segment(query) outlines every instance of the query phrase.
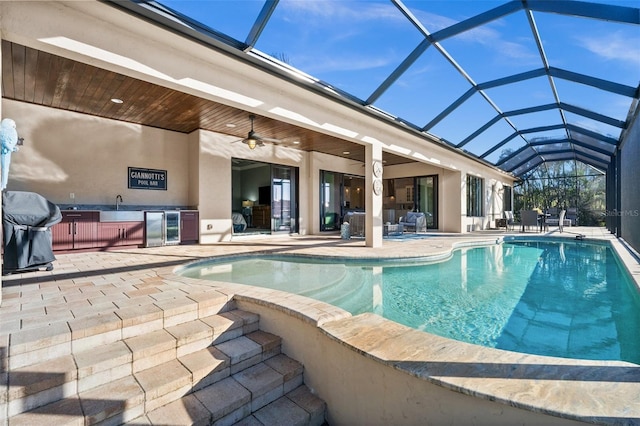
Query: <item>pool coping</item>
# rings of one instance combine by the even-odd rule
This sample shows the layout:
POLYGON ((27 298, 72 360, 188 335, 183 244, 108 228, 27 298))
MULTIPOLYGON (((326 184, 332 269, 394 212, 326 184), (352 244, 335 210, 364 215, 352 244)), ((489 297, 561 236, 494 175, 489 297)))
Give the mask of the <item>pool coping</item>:
POLYGON ((340 254, 289 253, 276 255, 269 251, 256 251, 249 253, 237 253, 226 255, 215 256, 186 263, 175 268, 173 272, 177 274, 179 270, 202 263, 208 262, 212 260, 235 260, 257 255, 270 256, 278 256, 305 259, 318 259, 322 260, 333 259, 356 261, 360 263, 388 261, 397 263, 406 262, 434 262, 447 260, 452 256, 454 251, 464 248, 492 245, 510 241, 537 240, 543 241, 547 239, 562 240, 570 243, 581 242, 587 243, 594 242, 608 244, 617 256, 621 265, 640 292, 640 260, 631 248, 617 238, 597 238, 593 237, 576 239, 560 234, 546 234, 544 235, 509 235, 483 239, 474 239, 466 241, 457 241, 452 243, 451 247, 440 252, 426 255, 381 256, 377 257, 371 256, 347 256, 340 254))
MULTIPOLYGON (((234 299, 249 301, 283 312, 292 317, 312 324, 327 336, 363 356, 417 378, 463 394, 551 416, 597 424, 640 424, 640 365, 621 361, 600 361, 560 358, 527 354, 489 348, 445 338, 404 326, 372 313, 353 316, 340 308, 306 297, 280 291, 238 284, 211 282, 218 291, 228 292, 234 299)), ((448 248, 428 256, 401 256, 402 259, 438 260, 450 257, 453 252, 461 248, 497 244, 505 241, 531 239, 526 236, 503 236, 455 242, 448 248)), ((640 267, 637 262, 616 238, 592 238, 598 241, 608 241, 639 288, 640 267)), ((321 255, 288 253, 287 256, 344 258, 344 255, 321 255)), ((195 281, 202 285, 202 280, 181 277, 171 272, 172 279, 195 281)), ((553 239, 562 238, 571 241, 568 236, 554 235, 553 239)), ((398 256, 385 256, 387 260, 398 256)), ((363 260, 359 255, 352 259, 363 260)), ((546 240, 550 236, 537 237, 546 240)))
MULTIPOLYGON (((290 236, 279 238, 268 237, 244 243, 225 243, 114 250, 103 252, 79 252, 58 255, 54 270, 3 276, 2 289, 0 348, 12 348, 14 333, 26 334, 47 324, 67 324, 132 306, 158 305, 164 309, 169 298, 197 304, 223 293, 226 300, 235 300, 237 305, 258 310, 266 332, 274 325, 273 316, 282 321, 281 328, 272 332, 281 336, 286 350, 310 342, 292 330, 300 326, 338 353, 359 361, 351 367, 368 373, 372 364, 383 377, 399 376, 414 389, 436 389, 437 393, 455 404, 440 412, 439 400, 426 399, 414 402, 412 415, 402 418, 406 422, 415 422, 435 412, 446 413, 454 419, 464 412, 468 421, 458 420, 458 424, 481 423, 494 424, 501 419, 504 424, 525 423, 520 421, 507 421, 503 413, 522 413, 523 418, 533 419, 527 424, 557 424, 563 419, 605 424, 640 424, 640 379, 638 366, 615 362, 599 363, 530 356, 451 341, 443 341, 433 335, 408 328, 374 315, 353 316, 339 308, 301 296, 255 287, 216 283, 182 277, 173 273, 175 268, 198 259, 207 259, 231 253, 288 253, 355 257, 367 259, 378 257, 411 257, 412 253, 445 256, 461 244, 493 243, 514 233, 490 231, 468 235, 438 235, 418 241, 384 242, 382 247, 370 248, 362 241, 344 241, 334 236, 290 236), (479 405, 483 405, 485 417, 473 417, 479 405)), ((409 406, 412 395, 406 394, 406 402, 389 393, 373 408, 380 423, 391 409, 409 406)), ((336 413, 346 403, 345 411, 369 415, 359 404, 350 404, 352 394, 343 394, 345 400, 333 400, 336 413)), ((326 375, 326 370, 302 357, 293 356, 304 364, 311 378, 326 375)), ((602 228, 583 228, 579 232, 603 237, 598 240, 617 240, 602 228)), ((333 381, 320 396, 331 397, 344 388, 333 381)), ((630 267, 638 275, 640 264, 629 255, 630 267)), ((361 388, 350 386, 355 394, 361 394, 361 388)))

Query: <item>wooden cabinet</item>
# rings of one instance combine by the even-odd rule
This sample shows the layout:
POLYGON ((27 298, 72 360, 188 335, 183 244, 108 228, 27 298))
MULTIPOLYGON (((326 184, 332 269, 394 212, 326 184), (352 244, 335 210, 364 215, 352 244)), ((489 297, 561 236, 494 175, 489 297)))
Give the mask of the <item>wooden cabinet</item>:
POLYGON ((70 212, 62 212, 62 221, 51 228, 52 236, 52 246, 53 250, 69 250, 93 248, 97 247, 97 240, 99 216, 99 212, 87 211, 74 211, 70 212))
POLYGON ((131 245, 139 246, 144 244, 144 222, 103 222, 99 224, 98 242, 100 247, 133 246, 131 245))
POLYGON ((395 190, 396 203, 405 204, 414 204, 414 185, 407 185, 403 187, 396 187, 395 190))
POLYGON ((62 251, 103 248, 118 246, 141 246, 144 242, 144 222, 139 221, 133 222, 100 222, 100 213, 96 211, 62 211, 62 222, 51 227, 52 241, 52 247, 54 251, 62 251))
POLYGON ((180 233, 181 238, 180 239, 182 244, 197 243, 199 239, 199 212, 195 211, 181 211, 180 220, 181 220, 180 224, 181 228, 180 233))
POLYGON ((252 206, 252 217, 253 227, 258 228, 267 229, 271 229, 271 207, 267 205, 252 206))
POLYGON ((63 216, 63 221, 55 225, 50 228, 52 236, 52 248, 54 251, 69 250, 73 249, 73 224, 69 222, 64 222, 64 213, 63 216))
POLYGON ((120 241, 122 233, 121 226, 120 222, 106 222, 104 223, 100 223, 99 238, 99 245, 102 247, 110 247, 120 245, 120 241))
MULTIPOLYGON (((63 251, 117 247, 124 246, 143 246, 145 241, 145 221, 120 221, 100 222, 100 211, 62 211, 62 222, 51 227, 52 241, 52 247, 54 251, 63 251)), ((199 211, 182 211, 180 215, 180 244, 199 243, 199 211)), ((267 205, 266 210, 261 217, 267 228, 270 223, 270 209, 267 205)))

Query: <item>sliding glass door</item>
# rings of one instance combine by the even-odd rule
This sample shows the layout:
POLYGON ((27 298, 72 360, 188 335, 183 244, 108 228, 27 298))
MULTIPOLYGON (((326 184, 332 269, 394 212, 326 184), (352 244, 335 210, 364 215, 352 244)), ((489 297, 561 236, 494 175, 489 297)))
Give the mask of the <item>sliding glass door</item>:
POLYGON ((233 231, 234 235, 245 235, 275 233, 299 233, 298 206, 299 195, 298 182, 298 168, 249 160, 233 158, 232 163, 232 211, 233 231))
POLYGON ((272 222, 272 232, 284 232, 293 233, 297 232, 297 223, 295 219, 297 216, 297 189, 296 184, 297 178, 296 169, 292 167, 272 165, 272 198, 271 202, 272 222))
POLYGON ((427 229, 437 229, 438 227, 437 203, 438 197, 438 184, 437 175, 431 175, 433 176, 415 177, 415 197, 418 210, 426 214, 427 222, 427 229))
POLYGON ((365 204, 365 179, 361 176, 351 175, 335 172, 320 170, 320 231, 330 231, 339 230, 343 219, 349 212, 364 212, 365 204))
POLYGON ((320 213, 320 231, 328 231, 339 230, 342 216, 343 194, 343 174, 326 171, 321 171, 320 182, 321 180, 320 197, 321 210, 320 213))

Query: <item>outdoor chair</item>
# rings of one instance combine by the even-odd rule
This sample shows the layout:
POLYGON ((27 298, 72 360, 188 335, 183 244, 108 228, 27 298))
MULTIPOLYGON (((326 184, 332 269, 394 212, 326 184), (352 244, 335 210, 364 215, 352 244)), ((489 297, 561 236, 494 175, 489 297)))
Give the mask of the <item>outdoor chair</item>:
POLYGON ((514 224, 515 226, 515 221, 513 211, 504 211, 504 215, 506 222, 506 229, 509 230, 513 230, 514 224))
POLYGON ((558 208, 554 207, 555 208, 549 208, 547 212, 546 223, 547 226, 551 225, 552 226, 557 226, 557 225, 559 221, 559 217, 558 208))
POLYGON ((558 226, 559 232, 562 233, 563 231, 564 223, 566 212, 566 210, 562 209, 559 216, 558 226))
POLYGON ((539 220, 540 230, 548 231, 549 229, 549 225, 548 220, 551 216, 550 209, 544 209, 543 213, 539 216, 539 220))
POLYGON ((416 232, 426 232, 427 226, 427 222, 425 214, 421 212, 409 212, 404 216, 399 218, 399 224, 403 226, 404 229, 412 229, 416 232))
POLYGON ((358 237, 365 238, 365 224, 366 212, 348 212, 345 217, 345 222, 348 222, 350 226, 350 237, 358 237))
POLYGON ((538 211, 534 210, 521 210, 521 220, 522 232, 525 232, 525 229, 534 226, 538 231, 539 222, 538 211))
POLYGON ((578 209, 574 207, 568 207, 566 210, 565 221, 564 225, 569 226, 576 226, 577 224, 577 211, 578 209))

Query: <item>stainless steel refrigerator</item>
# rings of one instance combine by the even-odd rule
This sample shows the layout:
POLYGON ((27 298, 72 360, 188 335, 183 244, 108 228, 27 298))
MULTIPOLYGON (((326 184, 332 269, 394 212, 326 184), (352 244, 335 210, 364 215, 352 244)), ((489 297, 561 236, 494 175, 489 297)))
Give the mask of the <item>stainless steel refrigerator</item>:
POLYGON ((164 245, 164 212, 160 211, 145 211, 145 247, 156 247, 164 245))
POLYGON ((145 247, 156 247, 166 245, 174 245, 180 243, 180 211, 145 211, 145 247))

